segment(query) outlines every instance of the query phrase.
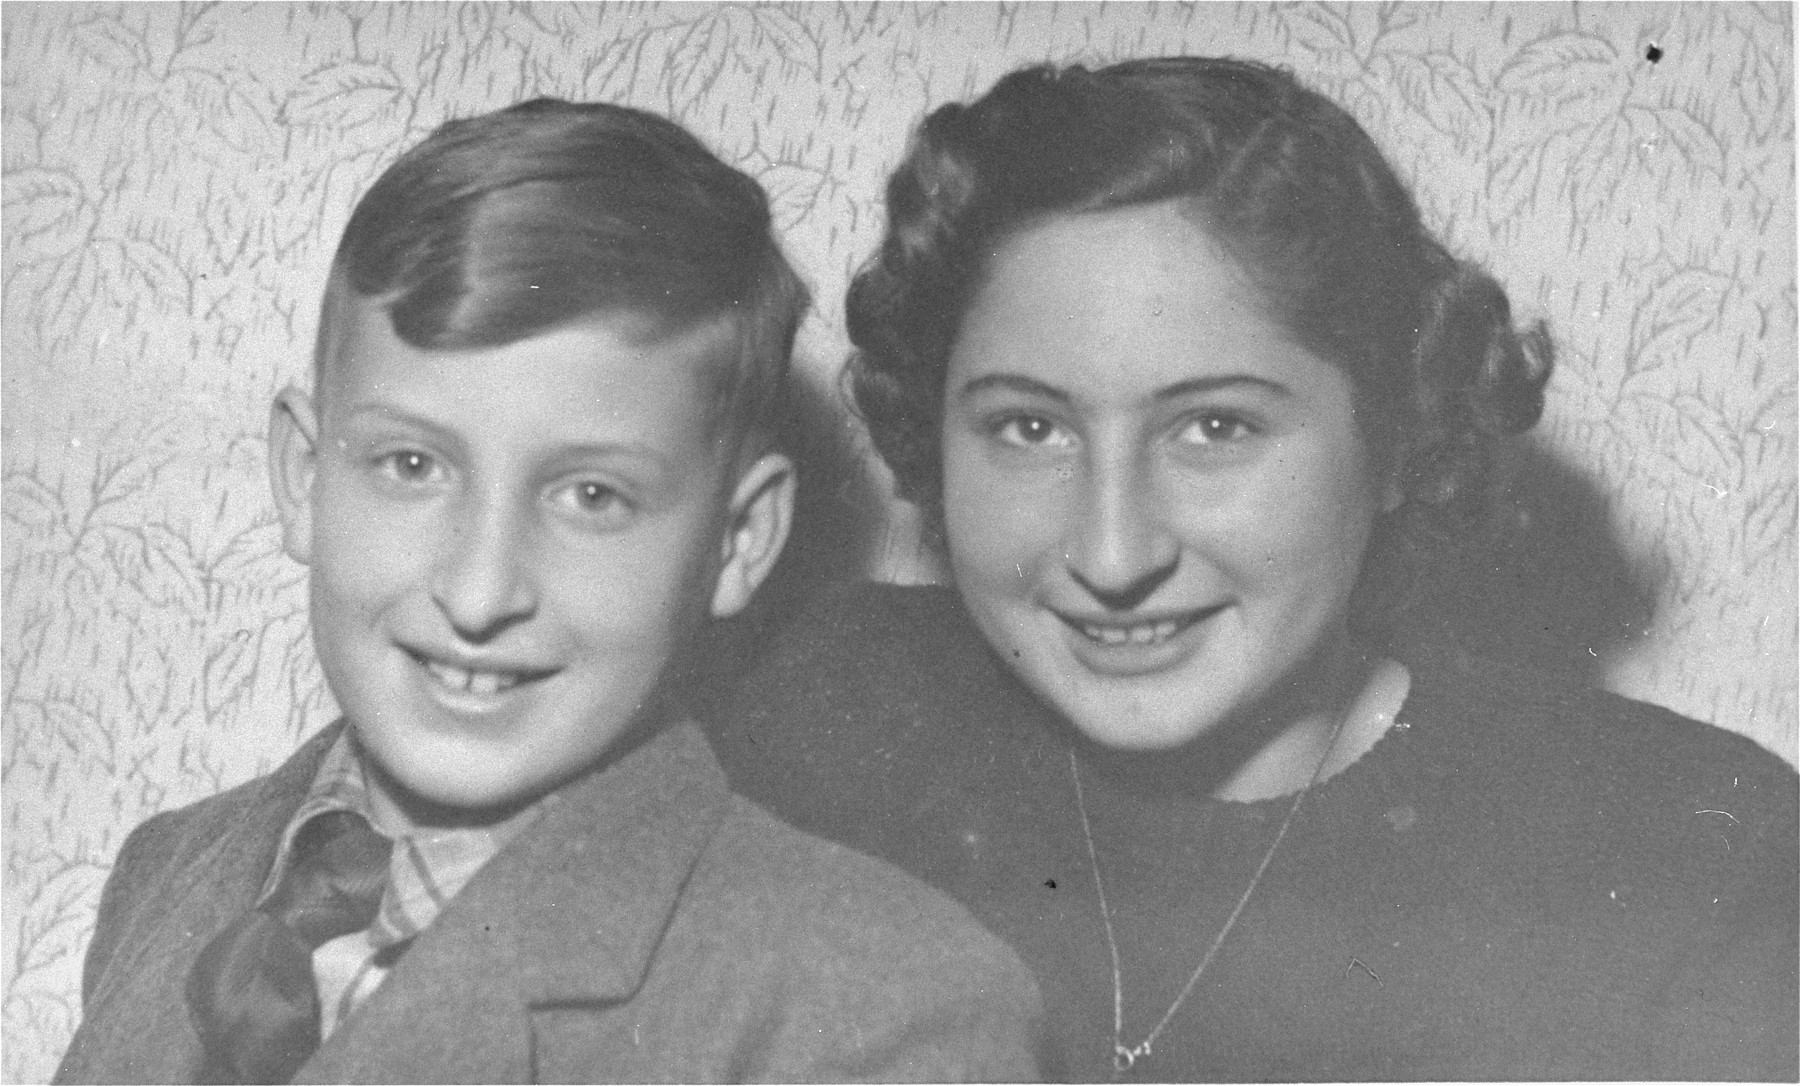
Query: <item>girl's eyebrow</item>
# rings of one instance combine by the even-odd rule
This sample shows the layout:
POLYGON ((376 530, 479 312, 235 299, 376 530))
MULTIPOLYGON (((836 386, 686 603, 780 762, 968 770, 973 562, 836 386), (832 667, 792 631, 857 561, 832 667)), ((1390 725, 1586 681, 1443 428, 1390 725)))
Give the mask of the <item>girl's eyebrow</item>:
POLYGON ((1233 386, 1248 385, 1260 388, 1282 397, 1292 397, 1293 390, 1281 382, 1250 374, 1226 374, 1184 380, 1158 390, 1154 395, 1157 400, 1177 399, 1188 395, 1209 393, 1233 386))
POLYGON ((958 390, 958 399, 966 399, 990 390, 1007 391, 1046 398, 1065 405, 1071 401, 1069 394, 1056 387, 1023 375, 1007 373, 988 373, 970 380, 958 390))
MULTIPOLYGON (((1164 401, 1191 395, 1208 393, 1235 386, 1248 385, 1264 389, 1280 397, 1292 397, 1292 389, 1280 382, 1252 374, 1225 374, 1183 380, 1157 390, 1153 399, 1164 401)), ((965 399, 990 390, 1009 391, 1041 397, 1063 404, 1071 403, 1071 396, 1059 388, 1019 374, 1003 373, 990 373, 975 378, 964 384, 958 392, 958 397, 965 399)))

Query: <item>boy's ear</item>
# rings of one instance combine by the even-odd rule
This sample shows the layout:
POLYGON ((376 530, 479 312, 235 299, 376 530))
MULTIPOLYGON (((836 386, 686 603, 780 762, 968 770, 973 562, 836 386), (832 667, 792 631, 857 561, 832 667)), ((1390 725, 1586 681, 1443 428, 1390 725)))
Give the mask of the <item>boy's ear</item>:
POLYGON ((1378 462, 1378 475, 1375 480, 1380 516, 1394 513, 1406 501, 1405 476, 1408 458, 1404 449, 1393 451, 1381 458, 1385 463, 1378 462))
POLYGON ((283 547, 287 554, 302 564, 310 563, 312 535, 311 512, 312 485, 316 470, 319 432, 318 414, 313 399, 290 385, 277 395, 271 407, 269 468, 273 496, 283 527, 283 547))
POLYGON ((773 452, 764 455, 739 477, 730 500, 728 522, 722 544, 722 563, 710 606, 713 618, 727 618, 743 610, 775 565, 785 543, 792 522, 797 482, 795 466, 787 456, 773 452))
POLYGON ((1382 515, 1394 513, 1405 502, 1405 491, 1401 481, 1399 469, 1396 468, 1386 474, 1381 483, 1380 507, 1382 515))

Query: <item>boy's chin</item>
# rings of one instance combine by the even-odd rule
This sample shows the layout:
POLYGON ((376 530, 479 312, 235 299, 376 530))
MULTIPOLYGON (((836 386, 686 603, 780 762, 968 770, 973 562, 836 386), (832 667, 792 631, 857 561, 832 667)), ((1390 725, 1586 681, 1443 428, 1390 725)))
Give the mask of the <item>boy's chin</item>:
POLYGON ((374 810, 380 820, 394 828, 449 829, 489 827, 502 823, 573 781, 600 770, 637 745, 641 737, 630 732, 620 736, 589 762, 541 774, 505 774, 491 763, 466 770, 403 755, 397 760, 387 759, 364 744, 362 760, 374 810))
POLYGON ((436 781, 422 781, 416 786, 411 785, 376 759, 365 755, 364 766, 373 804, 379 817, 394 824, 436 829, 477 828, 504 822, 559 787, 563 781, 547 781, 534 786, 482 788, 464 780, 452 788, 436 781))
POLYGON ((591 743, 540 744, 536 751, 499 744, 493 748, 436 735, 377 727, 374 734, 365 734, 351 716, 350 733, 356 743, 377 815, 393 826, 426 829, 472 828, 499 824, 574 781, 598 772, 632 751, 675 719, 665 698, 654 697, 629 720, 613 729, 594 728, 587 733, 591 743), (601 732, 616 729, 609 738, 601 732))

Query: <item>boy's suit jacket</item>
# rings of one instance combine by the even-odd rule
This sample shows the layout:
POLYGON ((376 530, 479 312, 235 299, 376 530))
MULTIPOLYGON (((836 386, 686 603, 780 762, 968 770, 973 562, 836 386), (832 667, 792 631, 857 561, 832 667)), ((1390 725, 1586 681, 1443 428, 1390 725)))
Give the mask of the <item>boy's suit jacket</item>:
MULTIPOLYGON (((729 792, 706 742, 691 724, 653 738, 607 769, 565 789, 542 818, 485 866, 406 952, 386 981, 300 1071, 296 1081, 615 1081, 1016 1079, 1034 1076, 1039 1041, 1036 985, 1013 954, 950 901, 893 868, 794 830, 729 792)), ((84 976, 84 1020, 58 1072, 58 1081, 192 1081, 202 1056, 182 992, 198 949, 253 902, 272 863, 279 834, 306 793, 336 725, 309 743, 275 773, 198 804, 151 819, 131 834, 105 890, 84 976)))

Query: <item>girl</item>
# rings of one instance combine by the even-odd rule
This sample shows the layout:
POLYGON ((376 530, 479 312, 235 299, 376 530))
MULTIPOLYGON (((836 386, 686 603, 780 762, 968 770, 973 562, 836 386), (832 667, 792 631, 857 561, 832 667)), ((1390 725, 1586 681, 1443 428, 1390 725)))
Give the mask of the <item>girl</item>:
POLYGON ((1013 73, 975 103, 929 115, 889 186, 887 236, 848 297, 855 398, 901 490, 940 531, 956 590, 859 586, 824 593, 738 693, 716 743, 738 787, 803 826, 900 863, 953 893, 1025 954, 1044 988, 1065 1076, 1079 1080, 1795 1078, 1796 782, 1792 770, 1748 741, 1654 707, 1407 643, 1389 620, 1410 552, 1479 519, 1503 441, 1537 421, 1552 354, 1542 329, 1515 330, 1503 290, 1428 234, 1409 194, 1355 120, 1281 71, 1237 60, 1172 58, 1013 73))

